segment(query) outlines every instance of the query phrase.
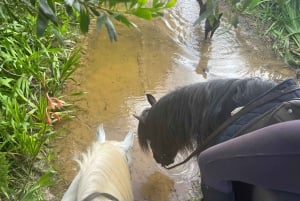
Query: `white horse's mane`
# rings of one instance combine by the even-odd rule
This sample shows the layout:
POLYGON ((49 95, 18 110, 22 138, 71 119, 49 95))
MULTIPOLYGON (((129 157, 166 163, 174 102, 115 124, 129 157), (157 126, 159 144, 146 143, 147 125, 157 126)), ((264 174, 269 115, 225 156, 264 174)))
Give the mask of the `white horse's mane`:
MULTIPOLYGON (((123 142, 111 141, 105 141, 105 134, 102 126, 99 126, 97 140, 88 148, 87 152, 81 155, 81 159, 76 160, 80 166, 80 170, 64 195, 61 201, 81 201, 94 193, 105 193, 111 195, 121 201, 133 201, 133 195, 131 185, 129 165, 130 161, 129 152, 133 144, 133 133, 128 133, 123 142)), ((106 197, 98 196, 92 201, 109 200, 106 197)))

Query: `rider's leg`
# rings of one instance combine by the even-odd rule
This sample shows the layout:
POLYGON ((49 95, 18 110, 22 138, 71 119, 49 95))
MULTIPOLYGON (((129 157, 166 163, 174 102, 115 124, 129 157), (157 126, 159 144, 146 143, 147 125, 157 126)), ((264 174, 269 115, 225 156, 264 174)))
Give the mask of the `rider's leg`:
POLYGON ((276 190, 280 190, 295 193, 300 193, 300 176, 299 172, 300 162, 300 120, 296 120, 275 124, 227 141, 214 146, 201 153, 198 160, 200 168, 202 183, 212 188, 217 191, 227 194, 232 192, 232 185, 231 181, 239 181, 268 188, 276 190))

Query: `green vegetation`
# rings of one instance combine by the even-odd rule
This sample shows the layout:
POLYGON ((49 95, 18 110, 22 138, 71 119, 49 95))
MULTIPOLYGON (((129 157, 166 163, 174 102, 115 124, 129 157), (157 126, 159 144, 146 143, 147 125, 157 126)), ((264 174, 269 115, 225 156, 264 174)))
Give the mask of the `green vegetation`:
POLYGON ((2 0, 0 6, 0 92, 0 200, 16 200, 20 201, 45 200, 45 188, 54 184, 53 177, 55 173, 50 164, 53 156, 47 145, 55 136, 53 125, 62 119, 71 117, 70 105, 63 101, 64 97, 60 93, 63 86, 77 68, 80 56, 80 47, 75 45, 79 34, 79 28, 84 34, 88 31, 90 24, 90 18, 96 17, 98 30, 105 26, 112 41, 116 40, 117 35, 112 20, 117 20, 128 26, 134 25, 125 16, 129 14, 148 19, 161 15, 161 9, 172 7, 177 2, 173 0, 164 2, 156 0, 150 5, 146 5, 147 1, 124 0, 94 1, 82 1, 68 0, 64 2, 60 0, 34 0, 26 1, 2 0), (117 9, 118 5, 123 10, 117 9))
MULTIPOLYGON (((51 159, 51 154, 49 155, 45 146, 54 135, 52 127, 52 123, 58 121, 69 112, 65 109, 67 104, 57 98, 53 98, 59 96, 59 91, 63 84, 76 69, 79 60, 78 49, 74 49, 62 48, 54 34, 45 34, 45 36, 38 39, 34 31, 35 23, 35 19, 21 8, 14 8, 14 15, 6 13, 13 10, 2 10, 0 43, 0 105, 1 109, 0 116, 0 162, 1 166, 0 171, 0 200, 43 200, 43 196, 39 188, 52 184, 51 177, 53 172, 49 166, 45 163, 51 159)), ((59 28, 60 37, 65 37, 68 33, 59 28)), ((66 46, 68 40, 64 40, 66 46)))
POLYGON ((265 33, 271 36, 274 40, 273 47, 276 52, 280 54, 284 58, 286 62, 294 67, 300 68, 300 5, 300 0, 267 0, 259 2, 251 13, 258 17, 259 22, 266 26, 265 33))

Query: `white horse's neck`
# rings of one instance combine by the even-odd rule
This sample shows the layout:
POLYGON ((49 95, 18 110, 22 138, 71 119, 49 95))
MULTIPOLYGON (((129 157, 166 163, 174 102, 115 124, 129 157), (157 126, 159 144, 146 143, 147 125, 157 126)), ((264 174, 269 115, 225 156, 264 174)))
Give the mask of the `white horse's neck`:
POLYGON ((80 177, 80 185, 78 188, 78 196, 79 200, 83 199, 91 194, 96 192, 103 193, 107 193, 113 195, 121 200, 130 200, 132 196, 130 178, 130 173, 127 161, 123 154, 120 151, 118 147, 111 143, 107 142, 102 144, 94 143, 91 148, 83 158, 82 162, 80 163, 81 169, 79 173, 80 177))

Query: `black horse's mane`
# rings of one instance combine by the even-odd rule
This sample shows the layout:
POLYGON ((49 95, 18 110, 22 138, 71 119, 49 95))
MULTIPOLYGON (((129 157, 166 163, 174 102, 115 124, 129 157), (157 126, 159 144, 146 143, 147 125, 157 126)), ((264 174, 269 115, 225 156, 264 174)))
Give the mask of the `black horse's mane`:
POLYGON ((230 117, 232 110, 238 107, 243 106, 258 96, 275 86, 277 82, 271 81, 265 81, 258 78, 249 78, 245 79, 218 79, 194 84, 183 87, 173 91, 165 95, 150 108, 145 109, 142 114, 143 122, 140 122, 138 127, 139 143, 143 150, 149 150, 149 143, 159 146, 167 146, 170 144, 163 144, 172 142, 180 150, 187 148, 191 149, 195 140, 199 144, 210 134, 227 119, 230 117))

